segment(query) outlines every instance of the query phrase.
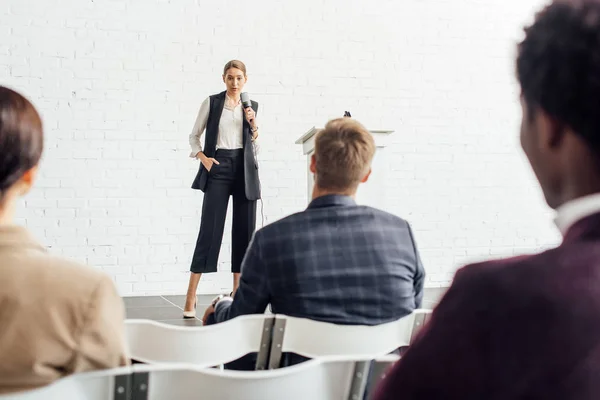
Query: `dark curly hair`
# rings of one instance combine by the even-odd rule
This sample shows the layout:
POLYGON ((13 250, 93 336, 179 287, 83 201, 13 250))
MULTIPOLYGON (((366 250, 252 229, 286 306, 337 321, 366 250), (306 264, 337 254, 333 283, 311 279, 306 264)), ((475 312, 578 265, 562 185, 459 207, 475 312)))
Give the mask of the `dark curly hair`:
POLYGON ((41 157, 43 146, 43 136, 42 123, 39 115, 35 108, 25 97, 10 89, 0 86, 0 201, 2 199, 4 192, 20 179, 28 170, 37 165, 41 157))
POLYGON ((570 128, 584 139, 593 150, 600 154, 600 0, 556 0, 538 13, 533 24, 525 29, 525 39, 518 45, 517 74, 521 86, 523 98, 530 109, 538 107, 570 128))

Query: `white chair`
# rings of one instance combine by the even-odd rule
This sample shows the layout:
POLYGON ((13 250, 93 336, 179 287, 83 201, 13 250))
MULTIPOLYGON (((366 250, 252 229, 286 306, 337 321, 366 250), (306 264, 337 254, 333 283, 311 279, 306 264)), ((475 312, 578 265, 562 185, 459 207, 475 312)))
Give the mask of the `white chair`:
POLYGON ((130 391, 129 382, 131 378, 132 368, 127 367, 77 374, 66 377, 39 389, 0 396, 0 400, 130 400, 130 391))
POLYGON ((189 363, 199 367, 210 367, 224 364, 237 359, 249 353, 258 352, 256 369, 265 369, 269 349, 271 332, 274 319, 273 315, 248 315, 235 318, 226 322, 204 327, 180 327, 148 320, 125 320, 126 336, 132 359, 145 363, 189 363))
POLYGON ((286 368, 264 371, 235 371, 200 368, 174 364, 164 365, 135 365, 133 396, 134 400, 162 400, 166 399, 187 400, 201 399, 206 400, 308 400, 362 400, 365 385, 360 382, 366 377, 355 371, 356 362, 350 360, 340 361, 311 360, 304 363, 286 368))
POLYGON ((361 360, 311 360, 301 364, 286 368, 264 371, 224 371, 202 368, 188 364, 136 365, 130 367, 78 374, 67 377, 42 388, 25 392, 0 396, 0 400, 162 400, 167 399, 182 400, 211 399, 278 400, 284 398, 288 400, 362 400, 365 393, 370 398, 377 383, 391 364, 397 360, 398 356, 388 356, 380 360, 375 360, 374 365, 380 365, 379 369, 374 368, 370 376, 371 384, 368 393, 365 392, 369 375, 365 367, 369 361, 361 360))
POLYGON ((291 317, 282 315, 276 315, 271 346, 268 368, 272 369, 280 367, 282 353, 289 352, 298 354, 310 358, 334 357, 338 359, 373 359, 388 354, 401 347, 408 346, 431 314, 431 310, 415 310, 413 313, 396 321, 374 326, 350 325, 341 325, 316 321, 308 319, 291 317))

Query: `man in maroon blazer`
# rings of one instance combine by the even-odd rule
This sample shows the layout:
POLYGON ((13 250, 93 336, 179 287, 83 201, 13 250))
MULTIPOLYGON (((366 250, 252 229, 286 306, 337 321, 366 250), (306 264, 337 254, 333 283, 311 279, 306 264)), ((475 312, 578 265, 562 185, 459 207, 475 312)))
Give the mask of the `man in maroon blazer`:
POLYGON ((405 356, 393 368, 377 390, 376 400, 397 399, 496 399, 500 400, 523 399, 600 399, 600 0, 563 0, 554 2, 538 14, 533 25, 526 29, 526 37, 518 47, 517 68, 523 111, 521 143, 542 188, 547 202, 557 213, 556 224, 565 238, 560 246, 540 254, 466 266, 458 272, 451 287, 433 313, 431 321, 405 356))

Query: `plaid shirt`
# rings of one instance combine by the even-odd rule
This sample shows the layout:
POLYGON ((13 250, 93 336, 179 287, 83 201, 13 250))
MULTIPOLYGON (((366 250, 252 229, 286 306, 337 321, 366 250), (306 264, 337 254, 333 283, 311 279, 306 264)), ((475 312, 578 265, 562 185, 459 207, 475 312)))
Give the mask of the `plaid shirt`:
POLYGON ((222 322, 240 315, 262 313, 270 303, 273 313, 343 324, 375 325, 399 319, 421 305, 425 274, 409 224, 401 218, 377 209, 357 205, 351 197, 336 195, 326 195, 313 200, 307 209, 271 224, 256 232, 250 244, 242 264, 240 284, 233 300, 222 300, 216 305, 215 322, 222 322))

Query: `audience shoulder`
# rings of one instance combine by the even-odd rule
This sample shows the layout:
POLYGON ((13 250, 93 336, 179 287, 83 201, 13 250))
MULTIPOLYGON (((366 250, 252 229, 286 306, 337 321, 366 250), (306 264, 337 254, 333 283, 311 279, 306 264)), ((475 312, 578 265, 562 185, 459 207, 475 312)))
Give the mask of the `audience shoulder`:
POLYGON ((293 226, 298 222, 302 221, 306 219, 306 211, 300 211, 277 220, 264 226, 256 231, 256 233, 260 233, 262 235, 268 234, 271 232, 277 232, 281 228, 288 225, 293 226))
POLYGON ((505 272, 517 267, 524 265, 533 256, 524 256, 526 255, 507 258, 489 260, 468 264, 458 269, 456 272, 453 282, 470 282, 479 283, 483 281, 498 281, 495 277, 500 275, 504 275, 505 272))
POLYGON ((396 224, 403 227, 407 227, 409 225, 408 221, 400 217, 399 216, 383 210, 369 206, 359 206, 366 213, 371 214, 377 218, 384 220, 392 224, 396 224))
POLYGON ((45 275, 46 282, 52 282, 58 287, 68 288, 67 292, 76 295, 85 296, 92 293, 102 284, 107 284, 107 280, 114 286, 112 279, 104 272, 100 270, 86 265, 77 261, 55 255, 43 254, 38 260, 32 259, 31 264, 44 265, 44 268, 35 269, 40 273, 45 275))
MULTIPOLYGON (((311 219, 312 218, 321 218, 321 215, 308 213, 304 210, 287 216, 271 223, 256 231, 257 234, 271 238, 277 236, 277 233, 287 229, 295 229, 301 223, 311 219)), ((379 222, 383 222, 388 226, 395 226, 402 229, 407 229, 410 223, 398 216, 382 210, 372 207, 363 205, 356 207, 365 215, 370 215, 379 222)))

